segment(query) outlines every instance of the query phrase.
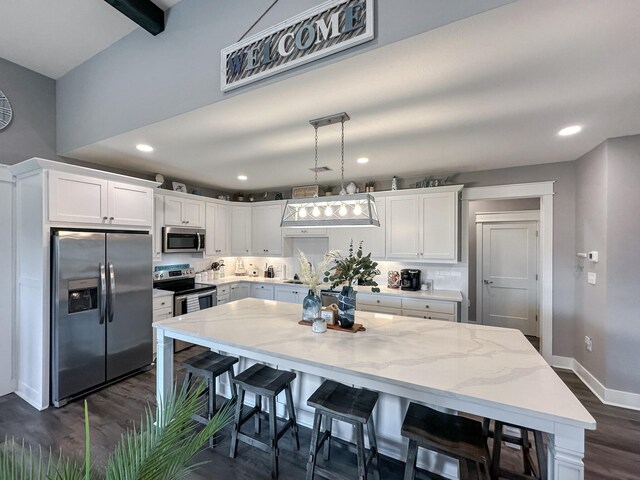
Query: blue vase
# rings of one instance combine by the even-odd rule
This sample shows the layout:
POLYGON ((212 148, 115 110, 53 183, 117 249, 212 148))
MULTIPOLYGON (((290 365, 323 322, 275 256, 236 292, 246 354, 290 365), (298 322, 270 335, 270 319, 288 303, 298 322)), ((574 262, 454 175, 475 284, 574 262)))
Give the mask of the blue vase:
POLYGON ((322 303, 320 298, 311 290, 309 290, 308 295, 304 298, 303 303, 303 320, 313 322, 317 318, 321 318, 321 311, 322 303))
POLYGON ((356 291, 350 286, 343 286, 338 298, 338 323, 343 328, 352 328, 355 322, 356 298, 356 291))

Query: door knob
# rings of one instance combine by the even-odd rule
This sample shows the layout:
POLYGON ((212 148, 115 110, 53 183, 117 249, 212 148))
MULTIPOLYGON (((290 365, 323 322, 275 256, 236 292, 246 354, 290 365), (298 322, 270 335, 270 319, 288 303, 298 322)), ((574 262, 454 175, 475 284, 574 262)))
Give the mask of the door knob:
POLYGON ((484 283, 485 285, 489 285, 494 283, 493 281, 487 280, 485 278, 484 283))

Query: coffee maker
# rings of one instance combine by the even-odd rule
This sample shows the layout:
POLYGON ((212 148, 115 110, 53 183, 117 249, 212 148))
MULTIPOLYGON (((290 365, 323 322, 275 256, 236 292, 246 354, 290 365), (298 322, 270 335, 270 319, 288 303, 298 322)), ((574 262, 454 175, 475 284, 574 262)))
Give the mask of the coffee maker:
POLYGON ((420 290, 421 285, 420 284, 421 273, 420 270, 414 269, 401 269, 401 290, 416 291, 420 290))

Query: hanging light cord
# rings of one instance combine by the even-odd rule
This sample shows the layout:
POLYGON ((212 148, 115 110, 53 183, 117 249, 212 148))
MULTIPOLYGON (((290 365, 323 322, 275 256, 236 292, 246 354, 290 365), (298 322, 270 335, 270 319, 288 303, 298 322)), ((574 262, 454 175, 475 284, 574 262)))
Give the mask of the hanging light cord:
POLYGON ((279 0, 275 0, 249 28, 238 40, 238 42, 239 42, 246 37, 246 36, 257 24, 275 5, 278 1, 279 0))
MULTIPOLYGON (((314 125, 315 133, 315 185, 318 185, 318 125, 316 124, 314 125)), ((318 196, 317 194, 314 196, 318 196)))
POLYGON ((341 122, 341 190, 344 190, 344 125, 345 121, 344 117, 342 117, 341 122))

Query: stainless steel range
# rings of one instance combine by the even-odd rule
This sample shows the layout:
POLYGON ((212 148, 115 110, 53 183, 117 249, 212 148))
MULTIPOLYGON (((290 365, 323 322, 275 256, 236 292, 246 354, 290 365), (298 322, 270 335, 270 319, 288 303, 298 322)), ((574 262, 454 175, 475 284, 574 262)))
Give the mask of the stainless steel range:
MULTIPOLYGON (((174 292, 174 316, 179 316, 217 306, 217 291, 216 286, 205 284, 195 282, 195 272, 193 268, 178 266, 174 267, 176 268, 156 267, 158 270, 154 272, 154 288, 157 288, 174 292)), ((176 352, 192 346, 189 342, 175 341, 175 346, 174 348, 176 352)))

